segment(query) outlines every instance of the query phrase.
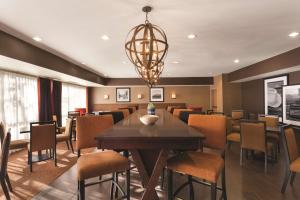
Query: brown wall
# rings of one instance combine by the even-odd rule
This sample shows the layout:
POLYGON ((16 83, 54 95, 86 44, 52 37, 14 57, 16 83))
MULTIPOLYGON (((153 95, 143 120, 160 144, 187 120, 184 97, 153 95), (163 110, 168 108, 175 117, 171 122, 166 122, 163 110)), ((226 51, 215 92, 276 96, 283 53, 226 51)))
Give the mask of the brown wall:
MULTIPOLYGON (((242 94, 242 107, 245 111, 249 112, 258 113, 264 113, 264 79, 257 79, 259 80, 248 81, 250 82, 245 82, 241 84, 242 94)), ((296 71, 289 74, 289 83, 290 85, 295 84, 300 84, 300 71, 296 71)))
POLYGON ((241 84, 239 83, 230 83, 228 79, 228 74, 223 74, 222 78, 223 86, 223 111, 226 115, 230 115, 232 110, 237 110, 242 109, 242 97, 241 84))
MULTIPOLYGON (((169 103, 185 103, 191 105, 195 105, 202 106, 204 110, 210 109, 210 86, 165 86, 164 89, 164 102, 169 103), (171 99, 171 94, 176 93, 176 99, 171 99)), ((91 105, 102 104, 116 104, 116 87, 99 87, 95 88, 92 88, 91 93, 91 105), (107 100, 104 99, 104 94, 109 94, 109 99, 107 100)), ((149 103, 149 88, 145 86, 138 86, 136 87, 131 87, 131 103, 135 104, 136 103, 149 103), (137 96, 138 94, 142 94, 142 99, 138 99, 137 96)))

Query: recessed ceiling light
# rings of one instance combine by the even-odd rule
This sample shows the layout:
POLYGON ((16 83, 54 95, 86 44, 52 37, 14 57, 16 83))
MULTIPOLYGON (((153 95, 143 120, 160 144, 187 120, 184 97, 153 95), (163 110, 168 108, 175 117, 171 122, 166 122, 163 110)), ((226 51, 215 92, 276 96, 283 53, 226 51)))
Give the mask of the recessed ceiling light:
POLYGON ((214 73, 210 72, 209 71, 208 75, 212 75, 214 73))
POLYGON ((189 39, 193 39, 196 38, 196 35, 194 34, 190 34, 186 37, 189 39))
POLYGON ((100 38, 102 38, 102 40, 109 40, 110 38, 106 35, 104 35, 100 38))
POLYGON ((37 36, 33 36, 35 37, 31 38, 37 42, 41 42, 43 40, 39 37, 37 36))
POLYGON ((81 63, 82 65, 86 65, 86 63, 82 62, 81 63))
POLYGON ((174 61, 171 63, 175 64, 179 64, 179 61, 174 61))
POLYGON ((291 32, 289 35, 289 37, 294 38, 298 36, 299 34, 299 32, 291 32))
POLYGON ((239 63, 240 62, 239 59, 235 59, 234 62, 235 63, 239 63))
POLYGON ((106 74, 102 74, 106 77, 109 75, 106 74))
POLYGON ((123 64, 127 64, 127 62, 126 61, 122 61, 123 64))

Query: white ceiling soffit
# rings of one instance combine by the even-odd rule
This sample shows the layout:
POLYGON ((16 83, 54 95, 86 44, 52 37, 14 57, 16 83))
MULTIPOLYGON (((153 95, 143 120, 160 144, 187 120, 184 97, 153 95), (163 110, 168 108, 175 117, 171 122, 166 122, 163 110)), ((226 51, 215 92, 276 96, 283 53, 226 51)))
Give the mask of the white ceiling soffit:
POLYGON ((288 1, 260 0, 243 1, 231 0, 222 1, 218 0, 191 0, 187 1, 179 0, 116 0, 112 1, 96 0, 85 1, 79 0, 53 0, 49 1, 31 0, 1 0, 0 7, 0 23, 10 27, 28 38, 38 36, 42 38, 42 44, 30 41, 36 45, 47 47, 56 51, 79 63, 84 62, 86 67, 101 74, 105 74, 112 78, 121 77, 126 78, 138 76, 134 68, 126 56, 124 48, 125 39, 128 32, 132 27, 144 22, 145 16, 141 10, 143 6, 150 5, 154 7, 153 11, 149 14, 149 21, 160 26, 166 33, 170 47, 165 64, 165 69, 162 76, 167 77, 194 77, 213 76, 223 73, 228 73, 290 50, 300 46, 300 37, 292 39, 288 37, 289 32, 300 31, 300 4, 300 0, 288 1), (192 33, 198 36, 194 40, 187 39, 187 35, 192 33), (102 35, 108 35, 110 39, 106 41, 101 39, 102 35), (235 59, 241 60, 238 64, 233 63, 235 59), (178 64, 172 63, 179 60, 178 64))
POLYGON ((266 78, 279 75, 283 74, 287 74, 293 72, 298 71, 300 70, 300 66, 297 66, 293 67, 287 68, 280 70, 274 71, 267 73, 261 74, 259 75, 246 78, 234 81, 231 82, 234 83, 245 82, 259 79, 266 78))
POLYGON ((98 84, 82 79, 62 73, 56 71, 41 67, 28 63, 14 59, 0 55, 0 70, 5 70, 18 73, 39 77, 48 78, 59 81, 78 85, 89 87, 98 87, 103 85, 98 84))

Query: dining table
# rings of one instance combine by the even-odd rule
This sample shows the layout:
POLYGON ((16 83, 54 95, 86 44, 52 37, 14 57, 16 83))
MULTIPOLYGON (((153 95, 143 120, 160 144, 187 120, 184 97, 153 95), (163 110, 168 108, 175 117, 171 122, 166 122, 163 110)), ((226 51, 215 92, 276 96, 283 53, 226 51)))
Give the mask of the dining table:
POLYGON ((159 118, 154 125, 144 125, 140 120, 141 117, 147 114, 147 110, 138 110, 130 115, 128 117, 117 123, 110 128, 98 134, 96 138, 99 149, 124 150, 128 150, 131 154, 133 160, 138 170, 144 190, 142 196, 142 200, 158 200, 159 198, 155 190, 156 185, 157 185, 162 171, 166 165, 168 157, 172 151, 198 150, 202 148, 205 137, 200 131, 189 126, 177 118, 172 116, 169 112, 163 109, 157 109, 155 113, 159 118))

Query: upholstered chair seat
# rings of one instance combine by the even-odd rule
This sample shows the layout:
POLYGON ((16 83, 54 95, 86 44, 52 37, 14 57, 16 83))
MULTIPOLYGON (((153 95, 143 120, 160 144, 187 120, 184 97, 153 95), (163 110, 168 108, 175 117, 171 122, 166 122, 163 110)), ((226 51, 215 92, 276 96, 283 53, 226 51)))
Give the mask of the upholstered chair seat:
POLYGON ((17 140, 11 141, 10 148, 9 146, 10 150, 23 148, 27 148, 28 143, 29 145, 29 140, 27 139, 19 139, 21 140, 17 140))
POLYGON ((300 173, 300 157, 298 158, 290 164, 290 169, 293 173, 294 172, 300 173))
POLYGON ((58 134, 56 137, 57 142, 60 142, 68 140, 70 137, 69 135, 65 134, 58 134))
POLYGON ((224 159, 219 155, 215 155, 210 153, 198 152, 186 152, 188 153, 183 153, 182 155, 172 158, 169 160, 167 165, 169 169, 176 172, 184 174, 192 175, 193 177, 197 177, 211 182, 216 183, 221 172, 224 167, 224 159))
POLYGON ((83 180, 103 175, 108 174, 114 171, 124 171, 130 168, 130 164, 129 160, 118 153, 114 151, 106 151, 104 152, 100 152, 89 154, 87 154, 78 158, 77 164, 78 180, 83 180))
POLYGON ((231 142, 235 142, 240 143, 241 138, 240 133, 234 132, 233 132, 227 135, 227 141, 231 142))

